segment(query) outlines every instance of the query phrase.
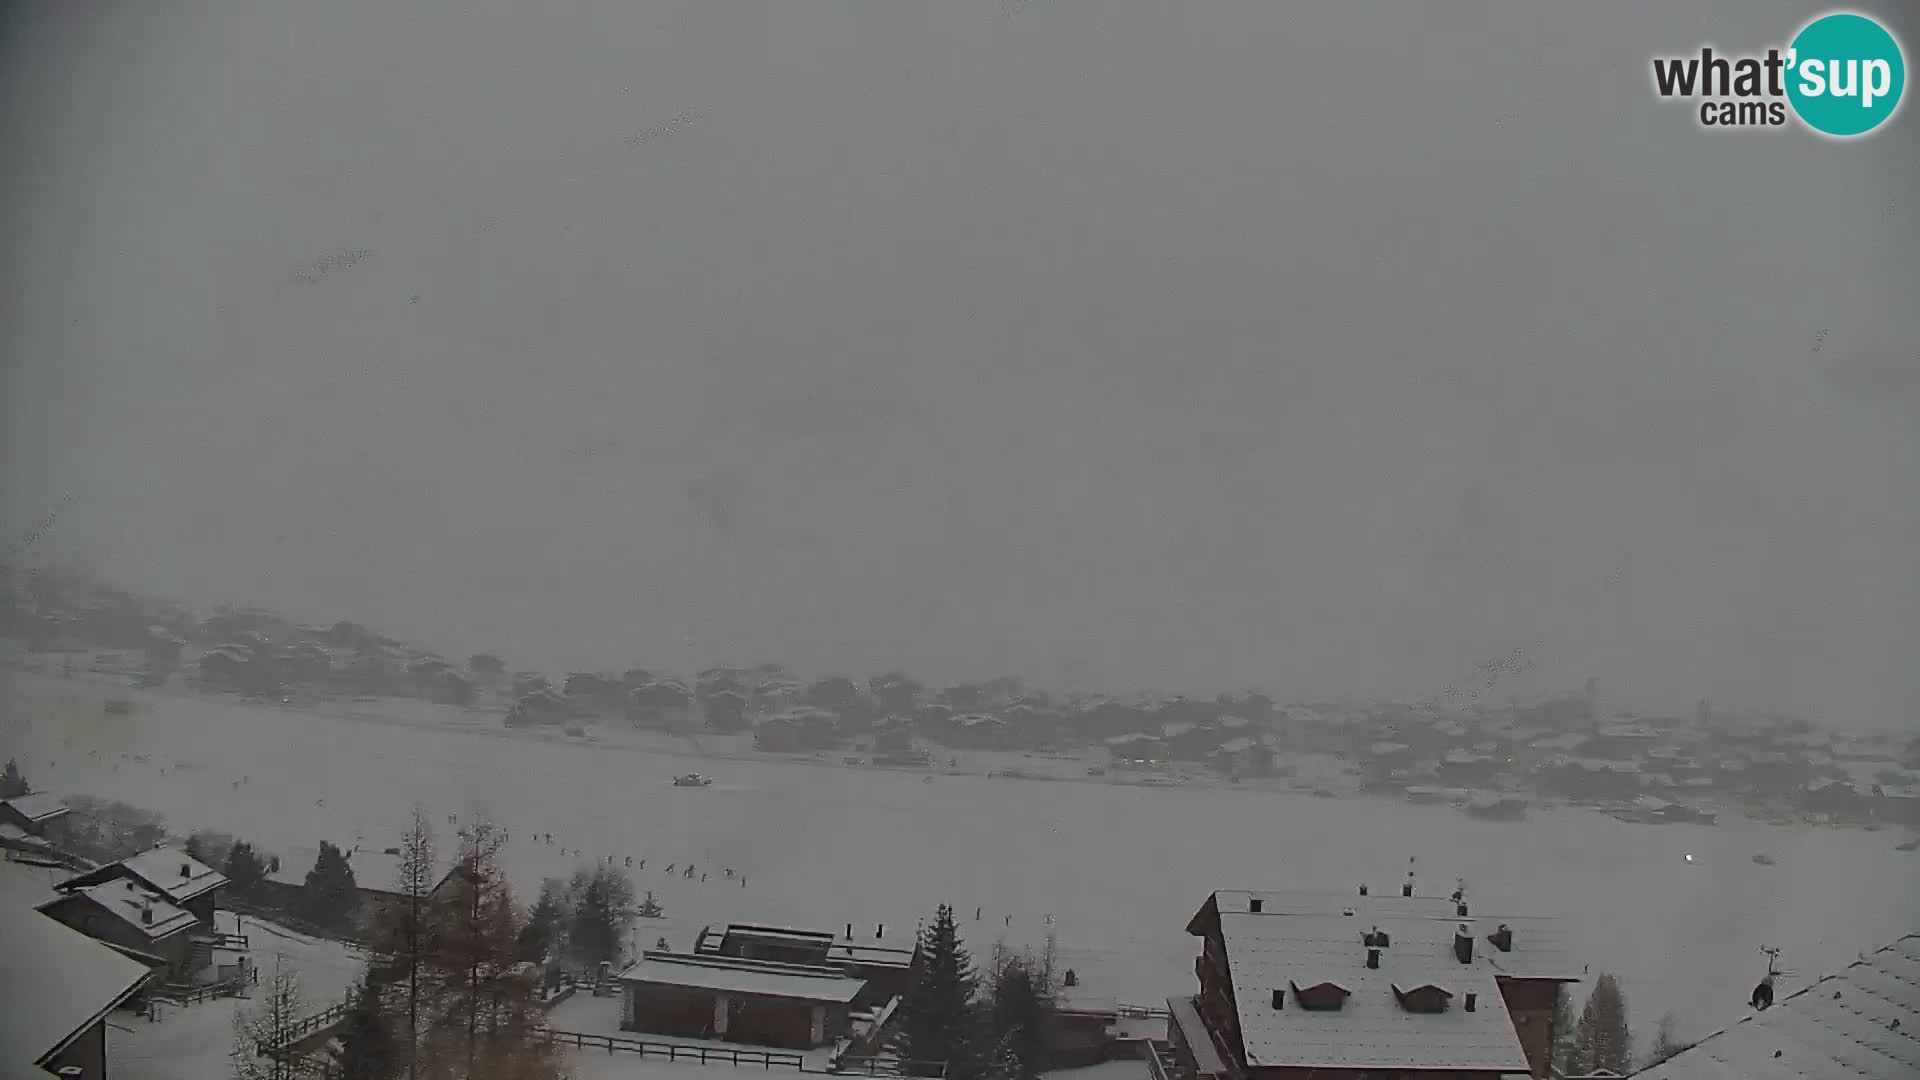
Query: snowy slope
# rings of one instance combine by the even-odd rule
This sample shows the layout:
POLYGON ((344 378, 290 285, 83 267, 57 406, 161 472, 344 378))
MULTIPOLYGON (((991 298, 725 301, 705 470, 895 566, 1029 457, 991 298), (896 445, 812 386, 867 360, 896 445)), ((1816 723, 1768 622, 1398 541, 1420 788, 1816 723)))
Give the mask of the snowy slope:
POLYGON ((1460 874, 1487 908, 1559 914, 1584 960, 1622 975, 1635 1013, 1648 1027, 1663 1009, 1678 1011, 1683 1033, 1703 1033, 1741 1014, 1765 944, 1785 945, 1787 966, 1813 976, 1911 929, 1912 898, 1920 893, 1920 859, 1894 852, 1895 835, 1854 830, 1797 830, 1735 822, 1716 827, 1636 826, 1577 811, 1540 811, 1521 823, 1473 822, 1448 811, 1383 802, 1213 789, 1125 789, 1101 785, 905 775, 767 762, 708 763, 717 784, 701 790, 670 786, 688 761, 639 751, 425 729, 376 714, 370 722, 7 674, 4 741, 41 787, 119 798, 164 813, 175 832, 206 826, 239 833, 271 849, 330 839, 380 848, 394 842, 417 798, 448 832, 448 815, 489 814, 510 833, 505 863, 529 902, 542 876, 567 874, 585 856, 647 859, 635 883, 656 893, 669 917, 636 932, 643 947, 662 934, 684 948, 702 923, 741 919, 796 922, 898 937, 941 901, 954 904, 978 953, 1000 934, 1037 941, 1049 916, 1088 992, 1144 1002, 1190 986, 1192 945, 1181 929, 1212 887, 1346 887, 1364 880, 1391 885, 1417 856, 1424 890, 1447 891, 1460 874), (137 702, 130 716, 104 715, 98 704, 108 694, 137 702), (691 859, 708 881, 662 873, 691 859), (747 874, 746 888, 724 877, 725 866, 747 874), (1771 852, 1778 865, 1753 865, 1755 851, 1771 852))

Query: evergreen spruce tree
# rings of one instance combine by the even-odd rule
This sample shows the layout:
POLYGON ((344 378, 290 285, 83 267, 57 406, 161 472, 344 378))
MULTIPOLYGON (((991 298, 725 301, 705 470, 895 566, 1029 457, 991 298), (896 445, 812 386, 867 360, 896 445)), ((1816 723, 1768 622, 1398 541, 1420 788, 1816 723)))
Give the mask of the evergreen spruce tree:
POLYGON ((569 888, 570 915, 567 936, 570 955, 589 970, 604 962, 612 963, 620 961, 622 934, 635 906, 632 882, 622 870, 603 864, 590 868, 583 867, 576 871, 569 888))
POLYGON ((975 999, 977 983, 969 955, 959 938, 951 905, 940 905, 933 922, 922 929, 913 982, 900 1006, 901 1023, 895 1044, 899 1054, 911 1062, 948 1063, 951 1072, 970 1073, 976 1023, 975 999))
POLYGON ((334 844, 322 840, 314 866, 307 874, 301 895, 301 915, 315 923, 333 929, 343 929, 351 925, 359 900, 357 884, 345 853, 334 844))
POLYGON ((338 1044, 332 1055, 332 1080, 393 1080, 399 1074, 401 1063, 399 1048, 388 1020, 384 1013, 379 992, 370 981, 364 981, 356 988, 352 1004, 338 1032, 338 1044))
POLYGON ((539 899, 530 910, 526 921, 518 937, 516 951, 518 959, 529 962, 544 962, 557 951, 564 922, 568 916, 566 884, 557 878, 548 878, 543 881, 539 899))
POLYGON ((997 1068, 1001 1055, 1010 1055, 1019 1068, 1010 1080, 1035 1080, 1049 1068, 1047 1031, 1053 1009, 1052 993, 1038 965, 1025 957, 1012 957, 1000 961, 993 980, 989 1030, 998 1049, 988 1064, 989 1073, 997 1068))
POLYGON ((1572 994, 1564 984, 1557 989, 1551 1020, 1550 1035, 1551 1067, 1553 1072, 1565 1075, 1578 1075, 1586 1070, 1582 1069, 1577 1040, 1577 1029, 1572 1008, 1572 994))
POLYGON ((244 897, 249 896, 268 873, 268 864, 247 841, 236 841, 230 849, 222 872, 228 878, 233 895, 244 897))
POLYGON ((1576 1026, 1576 1051, 1579 1067, 1588 1072, 1605 1069, 1624 1076, 1632 1072, 1633 1054, 1626 999, 1614 975, 1603 973, 1597 979, 1576 1026))
POLYGON ((5 763, 4 770, 0 770, 0 798, 12 798, 32 794, 32 789, 22 773, 15 759, 10 758, 5 763))

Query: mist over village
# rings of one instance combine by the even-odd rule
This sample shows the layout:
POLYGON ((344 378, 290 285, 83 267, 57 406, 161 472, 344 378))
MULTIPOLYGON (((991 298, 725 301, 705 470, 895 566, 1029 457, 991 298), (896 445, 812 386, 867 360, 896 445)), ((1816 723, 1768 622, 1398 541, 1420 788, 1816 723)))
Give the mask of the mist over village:
POLYGON ((0 1072, 0 1080, 852 1080, 1912 1080, 1920 1067, 1920 347, 1920 119, 1904 98, 1920 22, 1897 2, 1834 12, 1771 1, 1315 5, 1217 0, 661 0, 128 4, 19 0, 0 21, 0 1072))

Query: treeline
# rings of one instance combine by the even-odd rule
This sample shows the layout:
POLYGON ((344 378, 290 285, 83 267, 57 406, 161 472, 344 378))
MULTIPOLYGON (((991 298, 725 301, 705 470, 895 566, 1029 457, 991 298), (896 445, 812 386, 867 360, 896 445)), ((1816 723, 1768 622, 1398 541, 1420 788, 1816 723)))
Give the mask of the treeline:
MULTIPOLYGON (((523 958, 530 913, 520 907, 497 860, 505 835, 485 822, 461 828, 444 872, 427 815, 417 810, 401 845, 395 904, 381 908, 371 921, 370 960, 320 1072, 331 1080, 556 1080, 564 1074, 557 1050, 534 1033, 543 1020, 541 965, 523 958)), ((234 1056, 238 1080, 279 1080, 283 1076, 312 1074, 295 1063, 258 1056, 258 1044, 281 1042, 302 1010, 283 1001, 298 988, 281 972, 237 1035, 234 1056)))
POLYGON ((1048 1046, 1057 989, 1051 943, 1040 955, 996 950, 984 981, 975 970, 970 954, 960 939, 951 906, 941 905, 932 922, 921 930, 913 984, 902 1000, 893 1048, 912 1068, 928 1072, 943 1064, 950 1080, 1034 1080, 1049 1068, 1048 1046))
MULTIPOLYGON (((1626 995, 1615 975, 1600 973, 1577 1018, 1573 1015, 1571 996, 1563 989, 1556 1000, 1553 1022, 1554 1042, 1552 1063, 1557 1074, 1572 1076, 1608 1071, 1625 1077, 1635 1071, 1636 1058, 1626 995)), ((1662 1017, 1648 1051, 1639 1061, 1647 1069, 1685 1050, 1693 1044, 1678 1037, 1676 1016, 1669 1012, 1662 1017)))

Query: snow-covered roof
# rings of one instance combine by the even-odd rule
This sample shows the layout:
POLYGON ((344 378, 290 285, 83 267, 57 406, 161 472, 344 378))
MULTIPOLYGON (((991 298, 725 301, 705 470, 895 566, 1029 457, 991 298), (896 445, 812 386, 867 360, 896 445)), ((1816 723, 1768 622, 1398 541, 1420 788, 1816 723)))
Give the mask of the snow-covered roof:
POLYGON ((1812 1077, 1835 1080, 1905 1080, 1920 1074, 1920 934, 1910 934, 1717 1033, 1659 1065, 1635 1075, 1646 1080, 1724 1080, 1735 1077, 1753 1080, 1785 1080, 1812 1077))
POLYGON ((174 904, 183 903, 227 883, 226 877, 178 849, 162 846, 134 855, 116 864, 148 884, 174 904))
POLYGON ((29 822, 38 822, 55 818, 68 812, 69 808, 57 797, 47 792, 38 792, 0 800, 0 805, 4 805, 29 822))
MULTIPOLYGON (((198 920, 194 915, 172 904, 155 892, 135 881, 122 878, 64 890, 68 896, 82 897, 103 911, 125 923, 149 940, 158 940, 194 926, 198 920)), ((43 908, 63 901, 55 899, 43 908)))
POLYGON ((60 1051, 131 995, 148 976, 149 968, 22 904, 0 902, 0 985, 15 987, 0 1014, 0 1052, 8 1056, 10 1066, 22 1056, 37 1064, 60 1051))
POLYGON ((1383 950, 1379 969, 1366 968, 1361 932, 1376 924, 1337 914, 1272 915, 1242 911, 1221 914, 1221 925, 1235 985, 1234 994, 1248 1066, 1364 1070, 1464 1070, 1525 1073, 1530 1067, 1491 969, 1455 961, 1447 947, 1434 947, 1424 919, 1388 920, 1391 945, 1383 950), (1411 1012, 1394 989, 1441 986, 1456 996, 1442 1012, 1411 1012), (1348 992, 1338 1009, 1306 1009, 1296 1000, 1297 991, 1332 982, 1348 992), (1283 991, 1280 1009, 1271 1004, 1275 989, 1283 991), (1476 998, 1472 1012, 1463 1006, 1468 993, 1476 998))
MULTIPOLYGON (((1265 915, 1321 916, 1334 914, 1353 924, 1389 929, 1394 922, 1427 942, 1422 949, 1440 949, 1450 956, 1455 928, 1461 923, 1454 900, 1429 894, 1402 898, 1395 887, 1389 891, 1374 890, 1372 895, 1314 890, 1218 890, 1212 899, 1222 913, 1249 912, 1252 900, 1258 898, 1265 915)), ((1583 972, 1554 917, 1485 911, 1469 896, 1470 922, 1477 930, 1474 966, 1488 968, 1498 977, 1570 981, 1581 979, 1583 972), (1502 925, 1511 930, 1511 951, 1501 951, 1486 939, 1502 925)), ((1397 949, 1402 937, 1390 935, 1397 949)))
POLYGON ((839 1003, 850 1003, 866 985, 864 980, 823 968, 719 957, 649 952, 618 976, 620 981, 762 996, 839 1003))

